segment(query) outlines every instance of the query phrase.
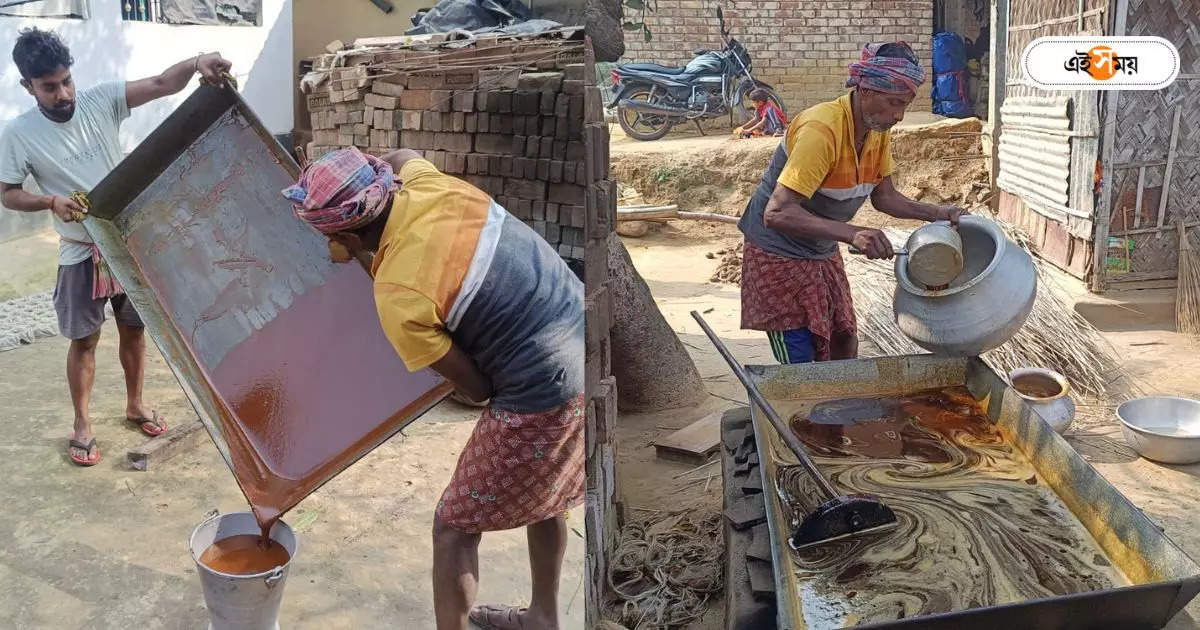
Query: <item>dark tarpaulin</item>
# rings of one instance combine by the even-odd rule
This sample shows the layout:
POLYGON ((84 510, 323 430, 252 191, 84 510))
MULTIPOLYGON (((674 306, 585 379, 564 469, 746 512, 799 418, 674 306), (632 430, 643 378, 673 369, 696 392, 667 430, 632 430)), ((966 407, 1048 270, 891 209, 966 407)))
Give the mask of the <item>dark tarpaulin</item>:
POLYGON ((415 27, 406 31, 408 35, 443 33, 458 29, 470 31, 493 30, 528 21, 532 16, 529 9, 518 0, 440 0, 434 7, 414 17, 415 27))
POLYGON ((261 0, 160 0, 163 21, 174 24, 234 25, 261 26, 261 16, 262 4, 261 0))

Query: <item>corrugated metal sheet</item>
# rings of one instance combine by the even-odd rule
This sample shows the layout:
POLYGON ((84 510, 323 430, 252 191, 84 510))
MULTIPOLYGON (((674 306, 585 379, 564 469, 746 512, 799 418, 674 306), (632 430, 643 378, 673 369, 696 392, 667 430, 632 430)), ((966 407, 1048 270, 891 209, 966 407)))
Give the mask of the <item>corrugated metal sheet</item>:
POLYGON ((1069 113, 1070 96, 1020 96, 1007 99, 1001 109, 1000 161, 997 182, 1000 188, 1019 196, 1032 209, 1047 217, 1066 223, 1069 217, 1090 218, 1087 211, 1071 208, 1069 185, 1071 166, 1071 121, 1069 113))

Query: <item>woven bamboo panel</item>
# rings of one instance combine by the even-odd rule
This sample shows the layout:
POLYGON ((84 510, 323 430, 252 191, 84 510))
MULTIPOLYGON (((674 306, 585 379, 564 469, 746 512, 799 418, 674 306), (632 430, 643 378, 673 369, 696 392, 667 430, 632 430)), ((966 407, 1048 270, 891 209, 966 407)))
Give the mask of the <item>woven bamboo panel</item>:
MULTIPOLYGON (((1020 58, 1025 48, 1037 38, 1046 36, 1095 35, 1104 33, 1109 11, 1107 0, 1084 0, 1082 6, 1078 0, 1012 0, 1010 5, 1009 28, 1007 43, 1007 73, 1005 91, 1005 103, 1014 103, 1066 95, 1072 102, 1072 131, 1096 136, 1098 95, 1094 92, 1071 92, 1049 93, 1022 84, 1020 58)), ((1070 191, 1071 200, 1067 206, 1090 217, 1095 208, 1085 177, 1090 180, 1098 149, 1095 137, 1081 138, 1013 130, 1014 135, 1026 135, 1051 150, 1069 147, 1071 158, 1069 172, 1053 173, 1068 180, 1055 186, 1070 191)), ((1072 236, 1082 241, 1090 240, 1093 229, 1090 219, 1065 215, 1062 211, 1045 206, 1034 196, 1021 193, 1022 183, 1010 181, 1009 189, 1020 196, 1028 212, 1033 212, 1050 221, 1063 224, 1072 236)), ((1002 157, 1001 172, 1028 168, 1028 164, 1005 167, 1002 157)), ((1001 114, 1002 128, 1017 121, 1010 122, 1001 114)), ((1035 245, 1040 245, 1040 235, 1033 234, 1035 245)))
MULTIPOLYGON (((1115 123, 1115 138, 1112 163, 1106 170, 1113 178, 1114 190, 1110 232, 1121 232, 1126 227, 1156 227, 1159 221, 1159 202, 1162 196, 1175 109, 1181 110, 1164 224, 1169 226, 1179 220, 1194 221, 1200 219, 1200 81, 1186 75, 1200 75, 1200 4, 1195 0, 1129 0, 1126 35, 1159 36, 1171 41, 1180 52, 1182 78, 1161 91, 1125 91, 1121 93, 1115 123), (1121 166, 1146 164, 1140 216, 1135 212, 1139 169, 1121 166)), ((1176 263, 1178 242, 1172 231, 1161 235, 1137 235, 1131 261, 1131 272, 1143 272, 1173 269, 1176 263)))

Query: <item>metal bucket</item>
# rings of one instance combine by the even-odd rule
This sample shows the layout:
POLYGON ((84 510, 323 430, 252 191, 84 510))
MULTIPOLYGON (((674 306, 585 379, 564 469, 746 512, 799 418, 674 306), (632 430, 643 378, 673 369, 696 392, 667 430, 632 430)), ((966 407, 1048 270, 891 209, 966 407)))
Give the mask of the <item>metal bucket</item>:
POLYGON ((297 541, 293 531, 284 521, 277 521, 270 531, 270 540, 285 547, 289 555, 288 563, 269 571, 255 574, 235 575, 216 571, 200 562, 201 555, 215 542, 236 535, 262 535, 253 513, 245 512, 212 516, 197 527, 190 538, 189 548, 198 570, 210 619, 209 630, 279 630, 278 614, 289 567, 297 548, 297 541))

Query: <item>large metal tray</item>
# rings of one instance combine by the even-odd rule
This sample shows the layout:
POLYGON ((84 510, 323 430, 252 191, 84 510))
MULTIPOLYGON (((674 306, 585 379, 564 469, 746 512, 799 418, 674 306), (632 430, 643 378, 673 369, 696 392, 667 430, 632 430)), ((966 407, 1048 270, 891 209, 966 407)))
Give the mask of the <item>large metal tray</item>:
POLYGON ((277 511, 286 510, 443 399, 451 387, 433 371, 408 372, 383 334, 374 306, 371 279, 362 265, 332 263, 325 237, 295 217, 280 191, 295 181, 299 168, 234 90, 202 86, 90 193, 91 211, 83 225, 97 243, 248 499, 259 506, 270 493, 282 498, 277 511))
MULTIPOLYGON (((773 406, 777 401, 816 400, 909 393, 934 388, 965 386, 1005 438, 1030 460, 1038 474, 1093 537, 1112 564, 1123 572, 1133 585, 916 617, 892 622, 856 626, 862 628, 983 629, 1126 629, 1161 628, 1200 591, 1200 567, 1084 460, 980 360, 919 355, 780 366, 747 366, 751 376, 773 406)), ((797 462, 756 405, 752 410, 774 559, 779 629, 806 629, 802 584, 786 542, 792 528, 774 482, 779 466, 797 462)))

